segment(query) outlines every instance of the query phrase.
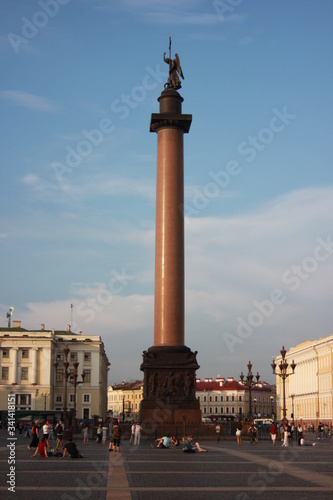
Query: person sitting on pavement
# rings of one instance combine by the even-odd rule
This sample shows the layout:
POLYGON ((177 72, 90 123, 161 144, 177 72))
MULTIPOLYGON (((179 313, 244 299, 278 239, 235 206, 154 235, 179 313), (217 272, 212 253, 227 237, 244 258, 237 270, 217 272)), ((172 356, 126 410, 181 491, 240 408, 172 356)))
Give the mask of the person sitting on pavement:
POLYGON ((315 446, 316 443, 309 443, 305 442, 305 440, 303 436, 302 436, 300 440, 300 445, 303 446, 315 446))
POLYGON ((48 458, 47 448, 46 439, 43 437, 38 443, 35 453, 31 456, 34 457, 35 457, 38 452, 42 458, 48 458))
POLYGON ((171 436, 171 447, 174 447, 179 446, 180 442, 179 444, 179 440, 177 436, 171 436))
POLYGON ((65 457, 67 452, 67 450, 71 458, 83 458, 83 456, 82 456, 77 448, 76 444, 71 440, 73 439, 68 439, 67 443, 65 444, 63 453, 62 458, 63 460, 65 457))
POLYGON ((208 450, 203 449, 199 444, 198 442, 194 442, 194 437, 192 436, 187 437, 189 438, 183 438, 183 444, 184 442, 183 448, 183 452, 193 452, 206 453, 208 450))
POLYGON ((163 448, 161 449, 169 448, 171 443, 171 439, 168 435, 157 439, 156 440, 155 442, 157 443, 157 448, 163 448))

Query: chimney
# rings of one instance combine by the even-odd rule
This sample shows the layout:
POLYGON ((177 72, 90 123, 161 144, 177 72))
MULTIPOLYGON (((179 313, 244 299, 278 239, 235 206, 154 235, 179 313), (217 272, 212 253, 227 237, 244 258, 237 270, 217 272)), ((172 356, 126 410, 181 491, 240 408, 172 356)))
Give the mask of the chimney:
POLYGON ((41 325, 41 331, 44 331, 45 327, 45 325, 43 322, 41 325))
POLYGON ((70 332, 71 330, 70 331, 71 325, 69 324, 67 324, 67 332, 70 332))
POLYGON ((21 329, 21 320, 14 320, 13 323, 13 328, 19 329, 20 327, 21 329))

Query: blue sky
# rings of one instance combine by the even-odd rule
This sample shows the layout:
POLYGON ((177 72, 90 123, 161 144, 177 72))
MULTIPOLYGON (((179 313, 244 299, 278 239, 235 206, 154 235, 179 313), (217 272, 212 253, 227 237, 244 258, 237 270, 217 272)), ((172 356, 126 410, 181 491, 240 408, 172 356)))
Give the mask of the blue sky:
POLYGON ((199 377, 238 376, 250 360, 266 381, 274 382, 269 363, 284 344, 287 349, 300 342, 332 334, 333 206, 332 133, 332 89, 333 3, 327 0, 255 1, 156 0, 88 1, 83 0, 19 1, 1 0, 0 53, 2 70, 0 83, 2 180, 0 234, 1 281, 0 298, 1 326, 6 326, 6 312, 14 305, 13 319, 20 319, 24 328, 65 328, 70 321, 73 303, 73 330, 102 336, 111 365, 109 382, 141 377, 142 352, 153 344, 154 243, 156 160, 156 134, 149 133, 150 114, 158 112, 158 99, 168 75, 163 56, 172 35, 172 55, 179 54, 185 79, 180 92, 184 99, 183 112, 193 114, 190 133, 184 136, 185 168, 186 345, 198 351, 199 377))

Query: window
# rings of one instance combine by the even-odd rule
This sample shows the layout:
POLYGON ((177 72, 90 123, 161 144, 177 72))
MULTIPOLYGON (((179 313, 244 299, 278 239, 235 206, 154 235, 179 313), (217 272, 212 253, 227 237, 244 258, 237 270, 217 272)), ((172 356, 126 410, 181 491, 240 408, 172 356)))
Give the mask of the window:
POLYGON ((229 400, 229 396, 227 394, 226 399, 227 403, 229 400))
POLYGON ((21 370, 21 381, 28 381, 28 368, 26 367, 22 367, 21 370))
POLYGON ((22 349, 21 353, 22 359, 29 359, 29 350, 27 349, 22 349))
POLYGON ((62 401, 62 395, 57 394, 56 397, 56 403, 61 403, 62 401))
POLYGON ((90 394, 84 394, 83 397, 83 402, 86 403, 90 403, 90 394))
POLYGON ((207 412, 207 407, 204 407, 203 409, 203 413, 206 414, 207 412))
POLYGON ((221 406, 221 414, 223 414, 224 410, 223 406, 222 408, 221 406))
POLYGON ((211 403, 212 400, 212 396, 209 396, 209 400, 211 403))
POLYGON ((16 394, 16 404, 17 406, 24 405, 24 406, 31 405, 31 395, 29 394, 16 394))
POLYGON ((9 356, 9 349, 2 349, 2 358, 7 358, 8 360, 9 356))
POLYGON ((84 355, 84 362, 90 363, 91 361, 91 353, 89 352, 85 352, 84 355))
POLYGON ((239 414, 241 415, 243 412, 242 407, 239 407, 239 414))
POLYGON ((77 360, 77 352, 70 352, 70 361, 73 361, 77 360))
POLYGON ((226 407, 226 413, 229 414, 229 407, 226 407))
POLYGON ((91 370, 83 370, 84 376, 84 382, 91 382, 91 370))
POLYGON ((64 357, 64 356, 63 352, 57 352, 56 357, 56 359, 59 363, 59 361, 63 361, 64 357))
POLYGON ((231 413, 234 414, 235 413, 235 409, 233 406, 231 409, 231 413))
POLYGON ((74 401, 74 394, 70 394, 70 402, 73 403, 74 401))
POLYGON ((8 380, 9 376, 9 368, 7 367, 2 367, 2 369, 1 376, 2 380, 8 380))
POLYGON ((207 399, 205 395, 203 400, 205 403, 207 399))
POLYGON ((212 408, 213 407, 209 407, 209 413, 212 414, 213 413, 212 408))
POLYGON ((56 382, 63 382, 63 372, 61 371, 57 371, 56 374, 56 382))
POLYGON ((219 413, 218 412, 218 407, 215 407, 215 414, 219 413))
POLYGON ((221 395, 221 402, 223 402, 223 395, 221 395))
POLYGON ((240 395, 238 399, 241 403, 242 400, 242 396, 240 395))
POLYGON ((232 395, 232 401, 235 401, 235 397, 236 396, 232 395))
POLYGON ((218 397, 216 395, 215 397, 215 402, 219 401, 218 400, 218 397))

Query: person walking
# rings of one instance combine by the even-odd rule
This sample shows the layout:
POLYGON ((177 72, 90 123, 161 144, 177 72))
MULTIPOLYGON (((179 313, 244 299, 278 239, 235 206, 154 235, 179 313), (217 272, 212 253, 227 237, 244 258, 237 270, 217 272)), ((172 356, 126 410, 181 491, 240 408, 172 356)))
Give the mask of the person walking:
POLYGON ((84 439, 84 443, 82 444, 87 445, 88 445, 89 437, 89 426, 88 424, 89 423, 85 424, 85 426, 83 430, 84 439))
POLYGON ((43 433, 43 437, 45 440, 47 447, 50 448, 49 439, 50 430, 50 426, 48 420, 46 420, 42 428, 43 433))
POLYGON ((57 452, 59 447, 60 446, 63 452, 63 441, 64 425, 61 419, 60 418, 57 424, 56 423, 55 429, 57 437, 56 449, 55 452, 57 452))
POLYGON ((99 447, 102 443, 102 426, 100 423, 97 428, 97 441, 99 447))
POLYGON ((119 452, 120 444, 121 430, 118 422, 116 422, 113 427, 113 445, 111 448, 111 441, 110 443, 109 450, 110 452, 113 447, 113 452, 119 452))
POLYGON ((133 422, 131 427, 131 431, 130 444, 134 444, 135 432, 135 424, 136 426, 135 422, 133 422))
POLYGON ((287 422, 284 426, 284 440, 282 446, 283 447, 287 447, 289 446, 288 437, 288 427, 287 422))
POLYGON ((270 433, 273 445, 273 447, 275 446, 277 431, 277 425, 273 422, 270 427, 270 433))
POLYGON ((220 439, 221 428, 219 424, 217 424, 215 428, 216 436, 217 436, 217 440, 219 443, 220 439))
POLYGON ((32 448, 37 448, 39 441, 39 435, 38 420, 36 420, 35 423, 36 424, 32 426, 31 432, 32 440, 29 446, 28 447, 29 451, 32 448))
POLYGON ((134 445, 138 445, 140 444, 140 440, 142 428, 140 424, 137 422, 136 421, 135 427, 134 444, 134 445))
POLYGON ((240 422, 237 427, 236 433, 237 443, 238 447, 241 443, 242 428, 242 424, 240 422))
POLYGON ((107 439, 107 435, 108 429, 106 424, 105 422, 102 428, 102 443, 104 447, 105 444, 107 439))

